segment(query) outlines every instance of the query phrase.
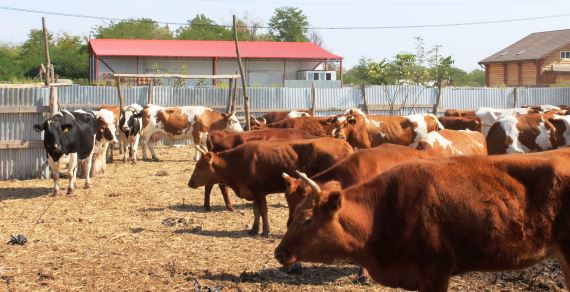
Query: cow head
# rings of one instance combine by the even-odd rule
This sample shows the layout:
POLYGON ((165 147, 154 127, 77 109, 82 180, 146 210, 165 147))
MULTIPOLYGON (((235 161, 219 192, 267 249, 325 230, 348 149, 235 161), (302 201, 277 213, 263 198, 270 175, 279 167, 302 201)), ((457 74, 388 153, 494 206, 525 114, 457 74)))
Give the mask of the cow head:
POLYGON ((343 224, 348 222, 340 222, 339 212, 343 204, 343 193, 338 182, 333 181, 323 185, 323 190, 313 181, 308 178, 305 174, 299 173, 304 182, 310 187, 312 191, 311 195, 303 198, 296 208, 294 214, 293 219, 288 227, 287 231, 275 251, 275 256, 278 261, 285 266, 289 266, 301 261, 330 263, 334 258, 342 257, 347 254, 352 244, 351 236, 346 233, 343 224))
POLYGON ((309 196, 312 192, 310 187, 304 184, 302 180, 291 177, 287 173, 283 173, 282 176, 285 181, 286 187, 285 194, 289 209, 289 216, 287 222, 288 227, 293 219, 294 212, 296 208, 301 202, 304 198, 309 196))
POLYGON ((96 134, 99 139, 101 137, 114 144, 118 143, 116 136, 116 129, 113 112, 105 109, 102 109, 97 112, 96 118, 97 120, 97 132, 96 134))
POLYGON ((334 128, 332 131, 332 136, 339 139, 346 140, 352 130, 352 126, 354 126, 357 122, 358 117, 351 115, 338 115, 328 120, 328 123, 334 124, 334 128))
POLYGON ((222 116, 226 122, 226 128, 232 131, 237 132, 242 132, 244 131, 238 120, 237 116, 235 114, 235 110, 234 112, 227 114, 222 114, 222 116))
POLYGON ((197 150, 202 154, 196 165, 189 181, 187 185, 191 188, 196 188, 207 185, 215 184, 218 182, 213 182, 216 176, 213 164, 216 154, 212 152, 208 152, 203 145, 199 144, 195 146, 197 150))
MULTIPOLYGON (((120 113, 119 126, 120 130, 127 134, 131 131, 131 129, 139 130, 141 129, 136 129, 137 127, 136 122, 137 124, 136 119, 141 118, 142 114, 142 112, 140 112, 132 106, 128 106, 128 107, 123 108, 120 113)), ((140 128, 140 120, 139 123, 138 127, 140 128)))
POLYGON ((263 117, 255 118, 254 116, 250 115, 250 125, 252 130, 257 130, 267 128, 267 122, 265 118, 263 117))
POLYGON ((73 143, 76 131, 75 126, 75 118, 68 112, 59 112, 47 119, 42 124, 35 124, 33 127, 36 132, 44 132, 44 145, 47 152, 56 161, 64 154, 70 153, 68 147, 73 143))

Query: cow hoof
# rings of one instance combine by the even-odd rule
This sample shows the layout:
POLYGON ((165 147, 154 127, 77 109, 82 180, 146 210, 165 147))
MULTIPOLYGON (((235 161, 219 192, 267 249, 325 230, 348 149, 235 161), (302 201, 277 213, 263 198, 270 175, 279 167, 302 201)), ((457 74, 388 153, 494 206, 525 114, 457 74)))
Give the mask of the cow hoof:
POLYGON ((231 212, 235 211, 234 207, 232 206, 228 206, 226 207, 227 211, 231 212))
POLYGON ((58 190, 54 190, 52 194, 50 195, 52 196, 56 196, 60 195, 60 191, 58 190))
POLYGON ((367 284, 369 277, 364 275, 359 275, 356 280, 357 283, 362 284, 367 284))
POLYGON ((126 157, 125 159, 124 157, 123 162, 126 163, 127 161, 126 157))
POLYGON ((152 159, 153 162, 160 162, 160 160, 158 158, 154 157, 152 159))
POLYGON ((253 230, 248 231, 248 235, 251 236, 257 236, 257 235, 259 231, 260 230, 251 229, 253 230))
POLYGON ((67 194, 68 195, 73 195, 74 191, 74 189, 68 189, 67 194))
POLYGON ((92 187, 92 185, 87 183, 85 185, 85 189, 91 189, 92 187))
POLYGON ((207 212, 211 212, 212 210, 210 206, 204 206, 204 210, 207 212))
POLYGON ((135 165, 136 164, 136 160, 132 160, 131 163, 131 164, 135 165))
POLYGON ((261 235, 261 237, 268 238, 270 234, 269 232, 262 232, 261 235))

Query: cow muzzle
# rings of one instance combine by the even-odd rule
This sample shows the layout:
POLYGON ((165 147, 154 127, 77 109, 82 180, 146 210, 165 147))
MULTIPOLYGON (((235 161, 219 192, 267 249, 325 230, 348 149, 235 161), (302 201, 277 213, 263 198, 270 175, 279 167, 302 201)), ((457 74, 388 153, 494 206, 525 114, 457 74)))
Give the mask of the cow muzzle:
POLYGON ((274 255, 278 262, 282 265, 286 267, 288 267, 292 266, 297 263, 297 258, 293 255, 291 255, 282 249, 278 247, 275 251, 274 255))
POLYGON ((129 131, 129 127, 127 126, 123 126, 122 129, 123 131, 128 132, 129 131))

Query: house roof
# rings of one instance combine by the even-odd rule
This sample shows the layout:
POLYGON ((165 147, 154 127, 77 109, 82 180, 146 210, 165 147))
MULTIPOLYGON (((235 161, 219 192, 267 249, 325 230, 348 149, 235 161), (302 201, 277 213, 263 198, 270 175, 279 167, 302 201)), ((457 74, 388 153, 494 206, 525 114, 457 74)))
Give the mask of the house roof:
POLYGON ((551 31, 532 33, 519 41, 480 61, 479 64, 480 64, 527 60, 537 60, 542 58, 556 50, 570 43, 570 29, 551 31))
MULTIPOLYGON (((88 42, 92 53, 98 57, 109 56, 150 57, 206 58, 236 58, 235 46, 233 41, 214 41, 192 40, 152 40, 130 39, 93 39, 88 42)), ((306 42, 260 42, 240 41, 240 57, 250 59, 300 59, 323 60, 342 60, 343 58, 337 55, 331 53, 312 43, 306 42)))

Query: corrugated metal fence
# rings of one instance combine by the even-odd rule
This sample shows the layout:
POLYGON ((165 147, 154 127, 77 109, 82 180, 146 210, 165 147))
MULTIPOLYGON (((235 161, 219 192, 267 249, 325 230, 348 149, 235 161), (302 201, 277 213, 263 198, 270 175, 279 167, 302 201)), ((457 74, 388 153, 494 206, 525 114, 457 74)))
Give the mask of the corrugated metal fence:
MULTIPOLYGON (((12 142, 37 141, 42 139, 41 135, 32 129, 33 125, 43 121, 45 113, 29 111, 30 106, 43 107, 48 105, 49 90, 45 88, 0 88, 0 179, 23 179, 37 177, 37 169, 45 160, 45 153, 41 144, 31 144, 27 147, 14 147, 12 142), (28 111, 18 110, 26 106, 28 111)), ((437 89, 419 86, 371 86, 364 88, 315 88, 317 116, 324 116, 341 113, 348 108, 362 107, 365 95, 371 114, 386 114, 403 115, 430 111, 437 97, 437 89)), ((452 108, 459 109, 476 109, 482 107, 505 108, 526 105, 554 104, 552 105, 570 104, 570 88, 445 88, 442 93, 440 105, 441 110, 452 108)), ((252 113, 257 116, 270 111, 310 108, 312 101, 312 88, 248 88, 252 113)), ((223 111, 227 105, 228 89, 207 87, 187 88, 153 87, 152 103, 165 106, 204 105, 223 111)), ((102 104, 118 104, 116 87, 71 86, 58 88, 59 102, 62 108, 71 110, 80 108, 89 109, 102 104)), ((143 105, 147 103, 148 87, 129 87, 123 89, 126 104, 137 103, 143 105)), ((243 98, 240 90, 236 101, 238 109, 243 108, 243 98)))

